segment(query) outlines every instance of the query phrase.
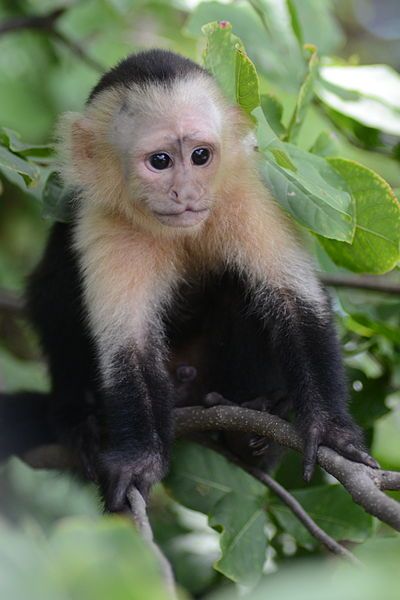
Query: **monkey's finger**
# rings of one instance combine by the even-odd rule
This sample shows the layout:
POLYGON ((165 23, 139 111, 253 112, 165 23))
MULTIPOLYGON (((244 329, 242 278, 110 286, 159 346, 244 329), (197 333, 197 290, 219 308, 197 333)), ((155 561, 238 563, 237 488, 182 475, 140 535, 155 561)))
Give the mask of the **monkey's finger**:
POLYGON ((203 405, 206 407, 210 408, 214 406, 228 406, 232 405, 233 406, 237 406, 232 402, 223 397, 222 395, 217 392, 211 392, 207 394, 206 394, 203 400, 203 405))
POLYGON ((268 439, 264 437, 256 436, 249 441, 249 445, 252 451, 252 455, 258 456, 263 454, 267 451, 270 446, 270 443, 268 439))
POLYGON ((336 450, 345 457, 355 462, 362 463, 372 468, 379 468, 377 461, 366 452, 358 448, 353 444, 348 442, 344 442, 338 439, 333 447, 336 450))
POLYGON ((303 477, 306 482, 310 482, 314 472, 317 459, 318 448, 320 444, 321 440, 321 434, 319 429, 315 427, 312 427, 309 432, 307 441, 305 443, 304 449, 303 472, 303 477))

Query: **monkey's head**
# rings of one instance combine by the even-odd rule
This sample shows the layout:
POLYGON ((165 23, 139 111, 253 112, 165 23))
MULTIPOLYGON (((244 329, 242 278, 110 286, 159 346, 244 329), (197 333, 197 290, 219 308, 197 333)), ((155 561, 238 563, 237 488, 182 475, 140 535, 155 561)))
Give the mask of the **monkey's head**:
POLYGON ((148 227, 177 230, 197 228, 208 218, 218 197, 218 190, 222 184, 222 174, 235 169, 235 165, 248 151, 245 140, 250 128, 238 110, 228 105, 211 76, 203 69, 191 61, 169 52, 155 50, 131 56, 105 75, 91 93, 84 115, 69 114, 64 119, 64 137, 66 141, 67 157, 64 173, 68 182, 79 186, 90 193, 82 195, 82 201, 100 204, 115 213, 121 213, 148 227))

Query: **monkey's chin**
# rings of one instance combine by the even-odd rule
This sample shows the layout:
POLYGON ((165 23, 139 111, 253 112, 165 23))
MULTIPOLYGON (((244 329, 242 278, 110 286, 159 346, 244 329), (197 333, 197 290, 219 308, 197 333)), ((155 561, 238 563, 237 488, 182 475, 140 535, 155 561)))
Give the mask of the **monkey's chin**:
POLYGON ((204 222, 208 217, 211 209, 206 208, 196 211, 188 209, 181 213, 177 214, 167 214, 155 213, 156 218, 160 223, 169 227, 178 228, 188 228, 197 226, 204 222))

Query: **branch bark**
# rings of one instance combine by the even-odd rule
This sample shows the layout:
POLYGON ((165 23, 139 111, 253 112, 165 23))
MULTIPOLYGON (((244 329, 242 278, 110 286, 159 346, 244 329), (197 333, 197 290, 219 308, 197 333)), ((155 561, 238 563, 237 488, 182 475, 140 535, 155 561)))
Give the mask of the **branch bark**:
MULTIPOLYGON (((301 438, 291 424, 274 415, 236 406, 217 406, 212 408, 194 407, 175 408, 176 426, 176 437, 183 436, 203 431, 232 431, 252 433, 265 437, 283 446, 302 453, 303 445, 301 438)), ((400 503, 385 494, 385 490, 400 490, 400 472, 387 471, 380 469, 374 469, 362 464, 353 462, 341 456, 328 447, 320 447, 318 451, 318 464, 341 483, 356 503, 363 507, 365 511, 391 526, 400 532, 400 503)), ((66 450, 57 446, 48 446, 31 450, 22 457, 25 462, 35 468, 47 468, 64 469, 71 466, 71 458, 66 450)))
MULTIPOLYGON (((384 494, 384 490, 400 490, 400 473, 374 469, 362 464, 353 462, 341 456, 331 449, 326 447, 320 447, 318 451, 318 462, 321 467, 340 482, 350 494, 354 501, 371 514, 400 532, 400 503, 384 494)), ((231 431, 250 432, 267 438, 283 446, 297 451, 301 453, 303 449, 303 444, 299 435, 291 424, 274 415, 264 412, 260 412, 240 407, 224 406, 219 406, 205 409, 201 407, 188 407, 176 409, 176 434, 180 436, 199 431, 231 431)))

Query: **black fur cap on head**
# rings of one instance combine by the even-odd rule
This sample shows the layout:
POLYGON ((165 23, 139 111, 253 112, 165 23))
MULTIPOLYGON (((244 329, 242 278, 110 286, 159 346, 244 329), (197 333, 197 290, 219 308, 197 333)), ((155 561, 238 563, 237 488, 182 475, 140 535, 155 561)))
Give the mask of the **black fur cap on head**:
POLYGON ((160 83, 169 84, 178 78, 182 78, 191 73, 205 74, 210 75, 207 71, 191 60, 172 52, 160 49, 155 49, 133 54, 129 56, 103 75, 98 83, 91 92, 88 99, 88 104, 92 101, 96 95, 106 89, 121 86, 129 87, 132 84, 160 83))

